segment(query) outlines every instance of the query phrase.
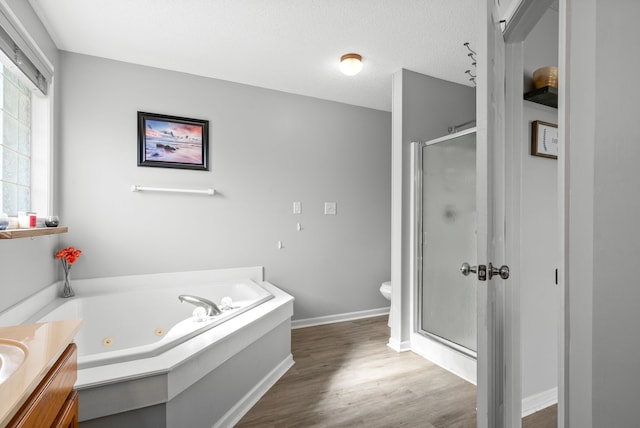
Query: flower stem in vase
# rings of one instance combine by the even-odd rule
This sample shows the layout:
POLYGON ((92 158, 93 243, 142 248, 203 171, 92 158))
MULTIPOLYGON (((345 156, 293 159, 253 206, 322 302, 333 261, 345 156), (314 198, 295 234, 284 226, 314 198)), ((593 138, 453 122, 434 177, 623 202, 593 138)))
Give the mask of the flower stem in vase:
POLYGON ((64 298, 68 298, 74 296, 75 294, 73 290, 70 285, 70 267, 66 267, 62 270, 64 270, 64 285, 62 293, 62 297, 64 298))

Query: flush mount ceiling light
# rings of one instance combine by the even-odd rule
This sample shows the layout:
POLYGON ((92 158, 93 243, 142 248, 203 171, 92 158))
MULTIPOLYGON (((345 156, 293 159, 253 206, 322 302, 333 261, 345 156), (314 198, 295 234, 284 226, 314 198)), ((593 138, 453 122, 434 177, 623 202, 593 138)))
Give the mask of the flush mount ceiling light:
POLYGON ((340 63, 339 67, 342 73, 348 76, 352 76, 357 74, 361 71, 363 66, 362 61, 361 55, 354 53, 344 54, 340 59, 340 63))

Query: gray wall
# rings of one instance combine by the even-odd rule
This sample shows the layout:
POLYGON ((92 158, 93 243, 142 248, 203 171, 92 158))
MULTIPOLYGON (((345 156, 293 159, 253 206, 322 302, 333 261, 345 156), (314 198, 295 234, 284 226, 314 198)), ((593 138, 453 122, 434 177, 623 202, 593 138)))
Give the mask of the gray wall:
MULTIPOLYGON (((60 266, 53 256, 59 244, 58 236, 48 236, 30 239, 0 240, 0 311, 5 309, 54 282, 60 274, 60 266)), ((28 2, 21 0, 8 0, 6 3, 17 18, 28 31, 31 37, 44 53, 55 68, 58 64, 58 53, 54 43, 42 25, 28 2)), ((52 95, 57 98, 57 88, 54 83, 52 95)), ((57 187, 53 184, 54 198, 57 187)))
POLYGON ((296 297, 294 319, 300 319, 384 307, 387 303, 377 289, 390 275, 390 190, 391 120, 390 113, 196 76, 64 52, 61 56, 61 96, 60 128, 61 220, 71 228, 61 243, 78 246, 85 252, 74 268, 73 276, 82 278, 261 265, 265 266, 266 278, 296 297), (143 111, 210 120, 210 172, 136 166, 136 111, 143 111), (216 196, 130 192, 132 184, 166 187, 199 188, 215 187, 216 196), (337 201, 337 216, 323 215, 324 201, 337 201), (302 215, 292 215, 292 201, 302 202, 302 215), (295 223, 300 222, 304 230, 297 232, 295 223), (277 240, 283 241, 284 249, 277 249, 277 240))
POLYGON ((59 245, 59 236, 38 237, 33 239, 16 239, 10 240, 0 239, 0 312, 56 281, 61 272, 60 262, 54 259, 54 255, 59 245))
POLYGON ((409 303, 411 274, 410 269, 410 179, 410 142, 415 141, 426 141, 447 135, 449 126, 466 122, 475 118, 475 89, 406 70, 400 70, 393 75, 393 186, 392 217, 392 281, 395 285, 392 296, 392 305, 401 312, 401 324, 391 326, 392 340, 397 346, 408 340, 410 332, 410 308, 409 303))
POLYGON ((639 186, 640 132, 637 122, 640 87, 635 84, 635 74, 640 64, 640 59, 632 54, 640 37, 637 19, 640 14, 640 3, 628 1, 574 0, 568 1, 571 12, 567 19, 568 92, 566 117, 568 145, 566 190, 570 198, 569 213, 565 226, 568 231, 568 251, 566 259, 568 296, 568 376, 569 402, 569 427, 638 426, 638 398, 640 394, 640 343, 637 339, 637 327, 640 323, 638 276, 635 270, 640 252, 640 209, 639 186))
MULTIPOLYGON (((557 124, 557 109, 530 102, 524 101, 523 147, 521 166, 522 180, 520 184, 520 221, 521 257, 523 261, 520 274, 521 324, 522 399, 557 388, 559 309, 560 287, 555 284, 555 269, 559 267, 560 257, 558 237, 558 161, 530 155, 531 121, 538 120, 557 124)), ((524 65, 525 91, 533 89, 531 75, 536 69, 545 66, 558 64, 558 13, 550 8, 524 41, 524 65)))
POLYGON ((640 14, 640 1, 607 1, 597 0, 595 25, 596 39, 596 80, 592 87, 595 91, 594 175, 593 192, 594 197, 593 224, 594 241, 593 248, 593 423, 594 427, 609 426, 629 427, 638 425, 638 398, 640 394, 640 342, 638 338, 640 290, 636 268, 640 254, 640 230, 638 223, 640 216, 640 173, 638 167, 640 156, 640 129, 638 125, 638 101, 640 97, 640 87, 635 83, 636 72, 640 66, 640 59, 628 53, 636 51, 640 36, 638 21, 640 14))

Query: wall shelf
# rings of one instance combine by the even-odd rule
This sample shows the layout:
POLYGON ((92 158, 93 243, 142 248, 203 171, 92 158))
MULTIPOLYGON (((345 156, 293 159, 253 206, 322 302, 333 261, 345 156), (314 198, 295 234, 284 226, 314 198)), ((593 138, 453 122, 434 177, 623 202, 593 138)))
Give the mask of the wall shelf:
POLYGON ((66 233, 68 232, 68 227, 64 226, 57 227, 51 227, 20 229, 12 229, 0 231, 0 239, 13 239, 33 237, 66 233))
POLYGON ((541 104, 555 108, 557 108, 558 104, 558 88, 547 86, 542 88, 531 91, 524 94, 524 99, 533 102, 541 104))

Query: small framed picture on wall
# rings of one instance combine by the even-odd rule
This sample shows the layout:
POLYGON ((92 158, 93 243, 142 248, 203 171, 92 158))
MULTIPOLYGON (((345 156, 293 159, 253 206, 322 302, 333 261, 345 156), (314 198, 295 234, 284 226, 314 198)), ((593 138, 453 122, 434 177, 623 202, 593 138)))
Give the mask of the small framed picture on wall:
POLYGON ((550 158, 557 159, 558 155, 558 143, 559 139, 558 134, 558 129, 556 124, 540 121, 532 121, 532 132, 531 155, 550 158))

